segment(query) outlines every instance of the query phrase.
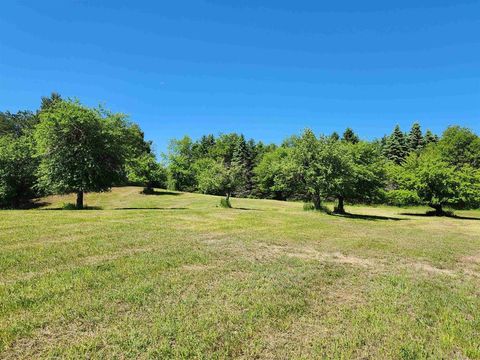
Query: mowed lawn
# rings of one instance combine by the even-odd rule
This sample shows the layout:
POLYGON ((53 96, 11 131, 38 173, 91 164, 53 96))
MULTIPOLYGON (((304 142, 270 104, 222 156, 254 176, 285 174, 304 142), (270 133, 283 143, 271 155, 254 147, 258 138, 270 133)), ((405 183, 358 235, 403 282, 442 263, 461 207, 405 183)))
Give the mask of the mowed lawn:
POLYGON ((420 213, 426 209, 403 209, 388 207, 349 206, 346 211, 365 216, 341 217, 302 211, 302 204, 262 200, 232 199, 233 209, 219 208, 219 197, 160 191, 155 195, 140 195, 140 188, 124 187, 102 194, 86 194, 86 204, 97 209, 80 211, 56 210, 64 203, 73 202, 73 197, 45 198, 45 206, 36 210, 0 211, 0 358, 268 358, 272 359, 293 358, 458 358, 480 358, 480 211, 457 212, 463 219, 414 216, 404 213, 420 213))

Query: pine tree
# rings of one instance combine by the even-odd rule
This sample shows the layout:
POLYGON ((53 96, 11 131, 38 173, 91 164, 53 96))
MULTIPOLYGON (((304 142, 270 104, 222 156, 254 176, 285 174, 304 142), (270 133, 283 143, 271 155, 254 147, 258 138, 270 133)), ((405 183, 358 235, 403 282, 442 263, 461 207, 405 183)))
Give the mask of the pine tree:
POLYGON ((438 142, 438 136, 433 134, 430 130, 427 130, 424 137, 424 144, 427 145, 431 143, 435 143, 438 142))
POLYGON ((337 141, 341 139, 340 138, 339 134, 335 131, 330 135, 330 137, 333 141, 337 141))
POLYGON ((409 151, 417 151, 423 148, 424 146, 424 140, 420 126, 418 123, 414 123, 412 127, 408 136, 408 143, 409 151))
POLYGON ((343 134, 342 140, 350 143, 355 144, 359 142, 359 138, 358 137, 351 128, 347 128, 343 134))
POLYGON ((398 164, 402 164, 408 154, 408 148, 406 139, 404 134, 400 128, 398 124, 388 139, 384 151, 384 155, 390 160, 398 164))
POLYGON ((232 159, 231 166, 237 169, 237 172, 240 178, 238 182, 238 186, 235 194, 241 197, 246 197, 250 195, 253 187, 253 153, 251 147, 251 143, 247 143, 243 135, 241 135, 238 140, 234 150, 232 159))

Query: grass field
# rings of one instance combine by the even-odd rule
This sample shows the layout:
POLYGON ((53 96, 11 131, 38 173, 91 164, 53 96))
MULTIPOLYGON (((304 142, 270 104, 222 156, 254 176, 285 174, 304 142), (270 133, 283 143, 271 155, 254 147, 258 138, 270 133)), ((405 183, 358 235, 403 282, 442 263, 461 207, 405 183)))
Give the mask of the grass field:
POLYGON ((139 195, 140 188, 124 187, 102 194, 86 194, 86 204, 98 209, 79 211, 55 211, 64 203, 73 201, 73 197, 53 197, 45 199, 45 206, 36 210, 0 211, 0 358, 248 358, 401 358, 405 359, 428 358, 480 358, 480 211, 459 212, 463 219, 426 217, 404 214, 425 212, 422 208, 404 209, 388 207, 346 207, 357 217, 341 217, 302 211, 302 204, 262 200, 232 199, 233 209, 219 208, 217 197, 160 191, 155 195, 139 195))

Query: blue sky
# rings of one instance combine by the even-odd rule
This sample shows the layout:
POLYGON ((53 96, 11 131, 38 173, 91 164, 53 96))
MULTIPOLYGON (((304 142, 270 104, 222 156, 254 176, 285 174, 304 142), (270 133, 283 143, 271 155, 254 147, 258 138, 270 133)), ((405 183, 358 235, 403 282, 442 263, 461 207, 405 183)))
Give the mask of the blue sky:
POLYGON ((438 133, 450 124, 459 124, 480 132, 480 1, 291 1, 122 1, 64 0, 60 1, 5 1, 0 12, 0 110, 37 109, 41 96, 56 90, 65 97, 76 97, 89 106, 103 103, 112 110, 126 113, 144 129, 147 138, 153 140, 159 153, 165 150, 169 139, 187 134, 195 138, 203 134, 236 131, 265 142, 278 142, 308 126, 320 133, 340 132, 349 125, 363 138, 370 139, 390 132, 397 122, 406 131, 415 120, 438 133))

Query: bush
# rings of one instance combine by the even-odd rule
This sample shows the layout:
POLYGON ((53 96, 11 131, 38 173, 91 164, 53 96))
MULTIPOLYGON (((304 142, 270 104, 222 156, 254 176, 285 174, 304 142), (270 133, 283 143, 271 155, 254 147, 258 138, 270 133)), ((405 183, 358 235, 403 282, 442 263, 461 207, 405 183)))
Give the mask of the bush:
POLYGON ((232 208, 231 204, 229 199, 223 198, 220 201, 220 206, 224 208, 232 208))
POLYGON ((303 210, 306 211, 314 211, 315 209, 313 204, 311 203, 306 202, 304 203, 303 204, 303 210))
MULTIPOLYGON (((308 202, 305 202, 303 205, 303 210, 306 211, 316 211, 316 210, 313 204, 308 202)), ((327 214, 332 214, 332 211, 325 205, 321 204, 319 209, 317 211, 323 212, 327 214)))
POLYGON ((397 206, 419 205, 422 203, 421 200, 415 191, 407 190, 390 190, 385 193, 385 200, 387 204, 397 206))

